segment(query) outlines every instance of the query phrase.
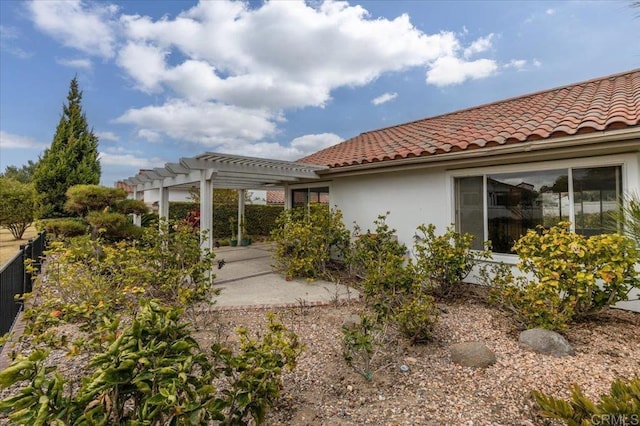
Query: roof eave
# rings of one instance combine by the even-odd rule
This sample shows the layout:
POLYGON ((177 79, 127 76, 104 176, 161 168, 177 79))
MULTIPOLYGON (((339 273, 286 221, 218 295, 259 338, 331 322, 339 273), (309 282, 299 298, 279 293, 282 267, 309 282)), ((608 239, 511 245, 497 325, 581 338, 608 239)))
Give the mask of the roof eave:
POLYGON ((572 153, 581 156, 573 151, 578 145, 586 153, 596 155, 596 150, 602 150, 606 153, 612 153, 612 142, 616 142, 615 150, 640 151, 640 125, 622 129, 601 131, 504 145, 418 157, 414 157, 382 161, 378 162, 343 166, 317 172, 320 177, 336 177, 345 175, 362 174, 419 167, 461 167, 466 164, 470 165, 489 158, 502 157, 526 156, 529 162, 537 154, 543 155, 549 152, 559 153, 564 150, 570 157, 572 153), (608 146, 601 146, 605 142, 608 146))

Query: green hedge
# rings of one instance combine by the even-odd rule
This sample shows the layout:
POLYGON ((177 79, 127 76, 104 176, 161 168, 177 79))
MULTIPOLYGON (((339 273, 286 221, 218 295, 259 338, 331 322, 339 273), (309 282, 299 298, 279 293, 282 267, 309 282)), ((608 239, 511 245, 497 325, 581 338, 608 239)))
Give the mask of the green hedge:
MULTIPOLYGON (((259 205, 245 205, 245 223, 247 234, 255 236, 268 236, 274 227, 276 219, 283 210, 283 206, 259 205)), ((227 238, 231 236, 229 218, 233 218, 237 220, 237 205, 225 205, 221 204, 214 206, 213 227, 213 231, 215 238, 227 238)), ((181 202, 171 202, 169 208, 169 217, 173 220, 185 219, 190 211, 199 209, 199 203, 181 202)))

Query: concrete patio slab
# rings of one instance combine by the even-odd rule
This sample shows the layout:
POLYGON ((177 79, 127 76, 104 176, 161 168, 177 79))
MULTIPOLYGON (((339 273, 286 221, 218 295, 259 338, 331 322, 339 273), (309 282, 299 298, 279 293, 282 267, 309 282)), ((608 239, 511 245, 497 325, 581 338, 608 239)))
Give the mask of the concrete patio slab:
POLYGON ((354 289, 341 284, 337 284, 322 280, 316 280, 311 282, 301 279, 286 281, 283 275, 273 271, 270 244, 259 244, 248 247, 222 247, 215 250, 216 262, 224 259, 225 263, 220 269, 214 269, 215 274, 214 287, 221 290, 220 294, 215 298, 216 304, 213 309, 230 309, 295 306, 303 304, 308 306, 321 305, 359 300, 360 294, 354 289))

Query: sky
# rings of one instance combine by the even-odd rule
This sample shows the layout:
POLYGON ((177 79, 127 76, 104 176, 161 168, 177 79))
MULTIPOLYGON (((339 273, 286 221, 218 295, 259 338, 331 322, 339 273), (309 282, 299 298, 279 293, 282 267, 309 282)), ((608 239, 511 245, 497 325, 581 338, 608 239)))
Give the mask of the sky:
POLYGON ((118 1, 42 0, 29 2, 4 0, 0 2, 0 170, 36 160, 51 143, 72 78, 76 75, 83 94, 83 110, 98 139, 102 171, 101 184, 111 186, 117 181, 134 175, 142 168, 152 168, 209 151, 288 160, 294 160, 364 132, 640 67, 640 8, 631 8, 631 1, 348 1, 301 1, 289 0, 240 2, 227 0, 191 1, 118 1))

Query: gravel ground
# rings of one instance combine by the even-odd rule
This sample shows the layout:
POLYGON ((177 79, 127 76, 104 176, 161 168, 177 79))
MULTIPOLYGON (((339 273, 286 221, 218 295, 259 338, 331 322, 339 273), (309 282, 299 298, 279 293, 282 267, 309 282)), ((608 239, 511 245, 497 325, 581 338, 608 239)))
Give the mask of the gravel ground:
MULTIPOLYGON (((518 331, 504 314, 474 299, 440 304, 442 312, 432 343, 413 347, 388 329, 386 343, 373 358, 374 375, 370 382, 352 370, 343 360, 341 342, 341 327, 344 316, 360 312, 363 306, 358 302, 343 306, 306 307, 303 303, 294 308, 276 310, 283 323, 298 333, 307 347, 294 371, 285 373, 282 400, 267 416, 268 425, 434 425, 449 424, 482 425, 523 425, 546 424, 536 414, 529 390, 536 389, 562 397, 568 396, 570 384, 578 382, 588 396, 595 397, 609 390, 610 382, 618 377, 628 378, 640 373, 640 314, 615 310, 608 311, 586 322, 575 325, 564 335, 575 349, 575 356, 559 358, 527 352, 518 346, 518 331), (464 368, 450 362, 448 348, 453 343, 481 340, 496 353, 497 363, 485 369, 464 368), (410 368, 408 372, 401 372, 399 367, 404 364, 410 368)), ((240 324, 259 331, 264 325, 266 310, 222 310, 196 320, 201 329, 194 334, 205 347, 215 340, 233 336, 233 330, 240 324)), ((64 357, 63 353, 53 352, 52 359, 65 374, 77 374, 85 359, 64 357)), ((0 398, 5 397, 14 390, 0 391, 0 398)), ((0 424, 7 424, 5 419, 0 415, 0 424)))

